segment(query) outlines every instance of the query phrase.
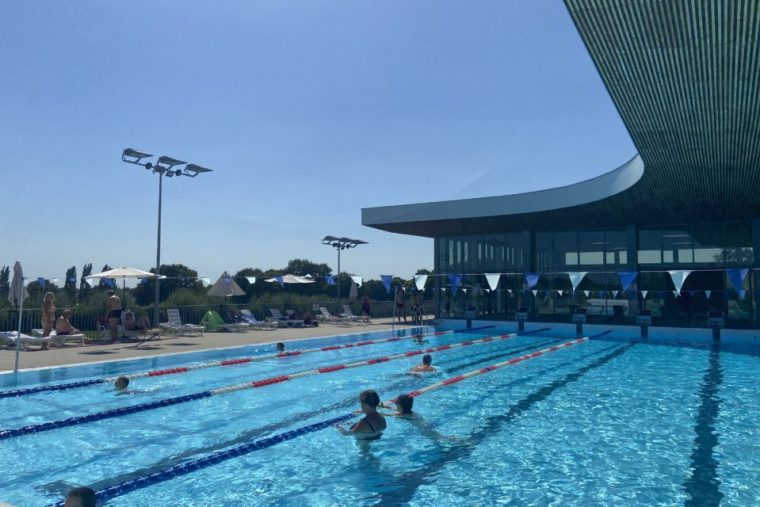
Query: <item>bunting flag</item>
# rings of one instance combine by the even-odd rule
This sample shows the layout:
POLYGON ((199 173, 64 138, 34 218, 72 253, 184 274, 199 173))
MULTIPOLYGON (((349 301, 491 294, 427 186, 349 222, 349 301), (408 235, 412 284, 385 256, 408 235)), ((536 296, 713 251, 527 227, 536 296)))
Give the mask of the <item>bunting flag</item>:
POLYGON ((112 288, 114 287, 114 283, 113 279, 109 278, 103 278, 102 280, 107 287, 112 288))
POLYGON ((705 290, 705 294, 707 299, 709 299, 711 296, 712 291, 710 290, 705 290))
POLYGON ((674 297, 678 298, 679 296, 680 298, 680 292, 676 290, 671 291, 673 292, 674 297))
POLYGON ((625 271, 621 272, 617 272, 623 291, 627 290, 635 280, 637 278, 638 272, 636 271, 625 271))
POLYGON ((583 292, 586 298, 588 298, 590 294, 590 291, 588 290, 584 290, 583 292))
POLYGON ((468 290, 467 288, 462 288, 462 292, 465 294, 467 294, 468 290))
POLYGON ((336 285, 336 282, 334 276, 330 275, 326 275, 325 277, 324 275, 324 279, 327 284, 327 285, 332 286, 336 285))
POLYGON ((688 293, 690 297, 694 297, 696 294, 696 290, 688 290, 687 293, 688 293))
POLYGON ((532 290, 533 296, 536 297, 537 297, 538 291, 539 290, 534 290, 536 289, 532 290))
POLYGON ((511 289, 507 289, 507 292, 510 297, 512 296, 512 291, 511 289))
POLYGON ((601 298, 606 298, 606 292, 602 290, 599 290, 598 293, 598 297, 601 298))
POLYGON ((573 293, 575 291, 582 280, 586 276, 587 272, 567 272, 568 276, 569 276, 572 287, 573 293))
POLYGON ((458 289, 461 285, 461 275, 451 274, 450 273, 449 278, 451 286, 452 295, 456 295, 456 293, 458 289))
POLYGON ((206 287, 212 284, 210 278, 200 278, 200 281, 203 286, 206 287))
POLYGON ((251 276, 247 276, 245 277, 249 284, 255 284, 256 280, 256 277, 251 276))
POLYGON ((525 278, 527 285, 529 289, 533 289, 537 283, 539 279, 541 274, 539 273, 525 273, 525 278))
POLYGON ((447 291, 446 290, 446 288, 442 287, 439 289, 443 292, 447 291))
POLYGON ((619 291, 615 290, 611 291, 612 293, 612 298, 615 299, 616 299, 619 293, 619 291))
POLYGON ((557 290, 558 295, 561 297, 563 296, 564 292, 563 290, 557 290))
POLYGON ((357 287, 361 287, 363 284, 363 277, 354 275, 352 275, 351 278, 357 286, 357 287))
POLYGON ((284 288, 284 283, 283 276, 279 275, 275 277, 275 278, 277 282, 281 287, 282 288, 284 288))
POLYGON ((392 275, 381 275, 381 279, 384 286, 388 294, 389 293, 391 292, 392 275))
POLYGON ((414 275, 414 279, 416 288, 421 291, 424 290, 428 275, 424 274, 416 274, 418 275, 414 275))
POLYGON ((501 274, 499 273, 485 273, 484 275, 486 279, 489 286, 492 290, 496 290, 498 286, 500 280, 501 274))
POLYGON ((148 282, 148 278, 142 278, 139 283, 142 284, 147 284, 148 282))
POLYGON ((642 297, 645 300, 647 296, 648 292, 647 290, 643 290, 641 291, 642 297))
POLYGON ((734 269, 726 269, 726 272, 731 283, 733 287, 738 293, 743 289, 744 285, 744 280, 749 270, 748 268, 736 268, 734 269))
POLYGON ((59 282, 59 278, 54 278, 50 280, 51 282, 55 283, 59 282))
POLYGON ((683 285, 686 279, 692 271, 688 270, 675 270, 673 271, 668 271, 671 277, 673 283, 675 287, 677 293, 680 293, 683 285))
POLYGON ((46 284, 46 280, 42 277, 38 277, 37 279, 38 283, 42 289, 45 289, 46 284))
POLYGON ((743 290, 738 291, 739 297, 740 300, 744 300, 746 295, 746 291, 742 289, 743 290))

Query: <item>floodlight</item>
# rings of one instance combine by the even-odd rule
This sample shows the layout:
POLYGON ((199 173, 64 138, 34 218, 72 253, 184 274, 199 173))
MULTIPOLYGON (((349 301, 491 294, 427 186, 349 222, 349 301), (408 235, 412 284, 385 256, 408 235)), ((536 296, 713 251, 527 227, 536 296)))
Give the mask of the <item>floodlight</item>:
POLYGON ((183 174, 190 177, 194 177, 201 173, 212 172, 212 169, 205 168, 196 164, 191 163, 186 165, 183 174))
POLYGON ((157 163, 166 166, 170 168, 177 165, 181 165, 186 164, 186 162, 178 160, 168 156, 160 156, 157 163))
POLYGON ((153 156, 152 154, 131 148, 128 148, 124 150, 123 149, 122 158, 123 161, 128 161, 127 158, 136 160, 128 160, 131 162, 140 162, 144 158, 148 158, 153 156))

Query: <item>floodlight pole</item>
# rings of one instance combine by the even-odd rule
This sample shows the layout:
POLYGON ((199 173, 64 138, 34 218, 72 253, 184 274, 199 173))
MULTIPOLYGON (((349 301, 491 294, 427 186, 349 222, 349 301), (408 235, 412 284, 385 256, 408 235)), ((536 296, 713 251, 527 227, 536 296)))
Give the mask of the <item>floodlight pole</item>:
POLYGON ((162 184, 164 175, 171 177, 187 176, 193 178, 202 173, 212 172, 212 170, 204 167, 165 156, 159 157, 155 163, 143 161, 153 157, 152 154, 126 147, 122 154, 122 161, 128 163, 139 165, 159 176, 158 210, 157 231, 157 239, 155 277, 155 287, 153 321, 154 326, 160 325, 160 263, 161 241, 162 209, 162 184), (180 170, 174 167, 185 166, 180 170))
POLYGON ((340 258, 341 250, 355 247, 361 244, 367 244, 367 242, 360 240, 347 238, 343 237, 339 238, 332 236, 326 236, 322 241, 323 244, 336 248, 338 252, 337 277, 337 299, 340 300, 340 258))
POLYGON ((162 190, 163 172, 158 172, 159 180, 158 214, 157 229, 157 247, 156 256, 155 279, 154 307, 153 316, 153 320, 154 326, 158 326, 160 323, 160 272, 159 274, 160 266, 161 236, 162 210, 162 190))

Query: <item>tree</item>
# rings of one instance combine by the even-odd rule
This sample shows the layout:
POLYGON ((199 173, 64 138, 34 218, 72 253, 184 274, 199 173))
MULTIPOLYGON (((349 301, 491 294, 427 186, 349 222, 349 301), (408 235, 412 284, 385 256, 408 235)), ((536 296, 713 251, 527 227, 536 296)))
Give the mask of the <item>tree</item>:
POLYGON ((76 302, 77 291, 76 287, 77 277, 77 271, 75 266, 71 266, 66 272, 64 286, 64 290, 66 294, 72 301, 76 302))
POLYGON ((92 263, 88 263, 83 266, 82 271, 82 275, 80 281, 80 285, 78 297, 78 301, 82 302, 87 300, 89 296, 91 288, 89 283, 86 281, 86 277, 92 274, 92 263))
MULTIPOLYGON (((170 265, 161 265, 160 270, 161 275, 167 278, 162 278, 159 285, 160 289, 159 300, 162 301, 166 300, 173 291, 183 288, 192 290, 200 294, 204 292, 202 284, 198 279, 198 275, 196 271, 182 264, 172 264, 170 265)), ((152 278, 145 278, 134 290, 134 295, 139 305, 146 306, 150 304, 154 301, 155 293, 155 280, 152 278)), ((155 268, 151 268, 151 273, 155 273, 155 268)))
POLYGON ((325 263, 318 264, 305 259, 293 259, 288 262, 288 266, 284 269, 286 273, 298 276, 304 276, 308 274, 312 275, 313 277, 317 277, 329 275, 331 271, 330 267, 325 263))
POLYGON ((10 266, 3 266, 0 270, 0 297, 3 301, 7 300, 10 288, 10 266))

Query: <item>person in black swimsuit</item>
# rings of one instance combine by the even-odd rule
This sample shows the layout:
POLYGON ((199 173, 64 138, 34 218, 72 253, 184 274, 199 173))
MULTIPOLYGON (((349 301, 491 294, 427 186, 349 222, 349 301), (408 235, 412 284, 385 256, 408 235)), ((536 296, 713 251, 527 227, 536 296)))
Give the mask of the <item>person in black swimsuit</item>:
POLYGON ((386 422, 384 417, 376 411, 380 403, 380 399, 377 393, 373 390, 366 390, 361 393, 359 399, 361 407, 360 413, 364 413, 366 415, 347 430, 340 425, 335 426, 343 435, 350 435, 360 439, 369 440, 379 439, 386 427, 386 422))

